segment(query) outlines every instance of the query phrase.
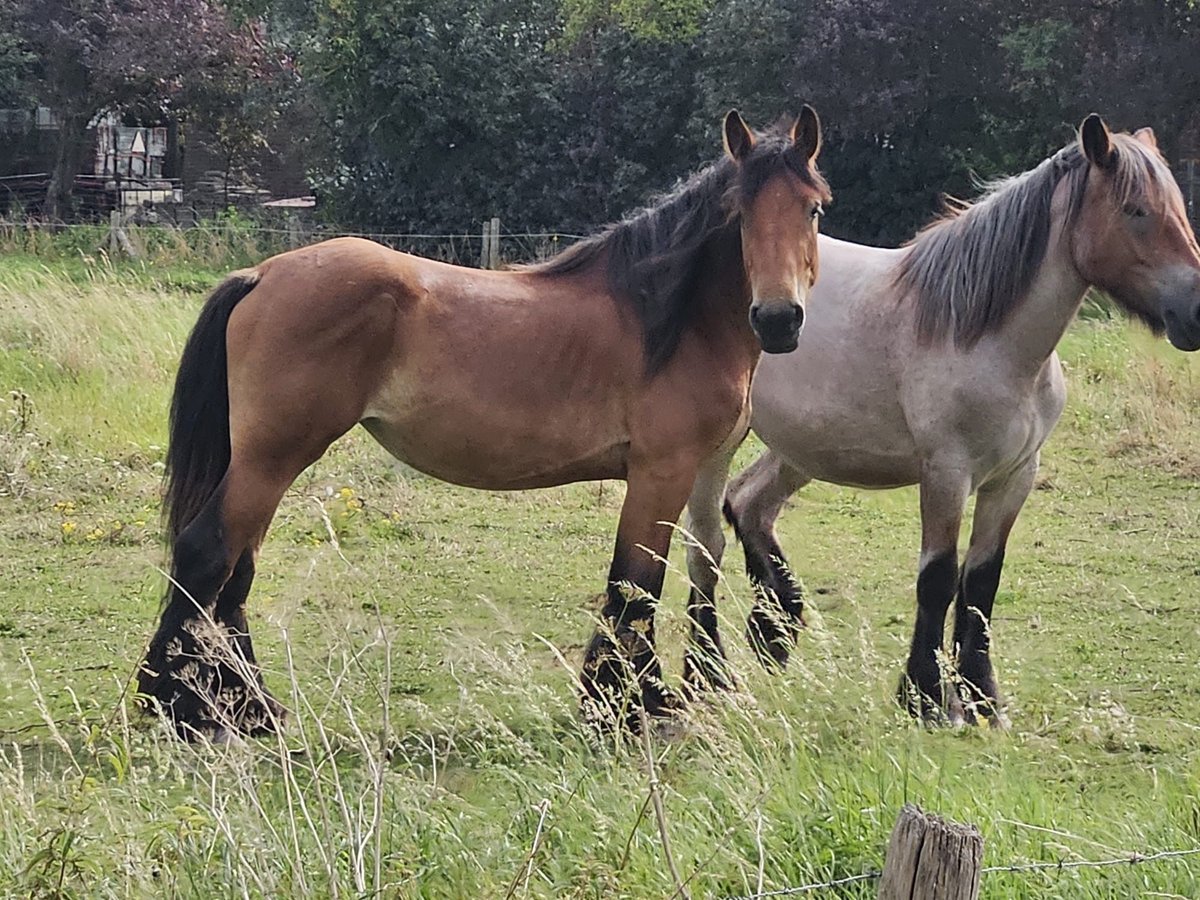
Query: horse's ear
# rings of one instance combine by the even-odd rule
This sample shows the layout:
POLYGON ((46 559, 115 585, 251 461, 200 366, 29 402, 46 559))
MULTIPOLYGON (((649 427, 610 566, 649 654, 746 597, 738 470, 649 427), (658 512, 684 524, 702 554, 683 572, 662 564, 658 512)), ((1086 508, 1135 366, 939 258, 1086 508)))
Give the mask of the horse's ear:
POLYGON ((732 159, 739 161, 745 158, 754 146, 755 142, 754 136, 737 110, 733 109, 728 112, 724 120, 723 129, 725 150, 732 159))
POLYGON ((1091 113, 1085 118, 1080 128, 1080 141, 1083 152, 1090 162, 1100 168, 1108 168, 1115 162, 1115 155, 1109 130, 1101 117, 1095 113, 1091 113))
POLYGON ((1133 133, 1133 137, 1140 142, 1154 150, 1158 150, 1158 144, 1155 133, 1152 128, 1147 126, 1139 129, 1133 133))
POLYGON ((791 131, 791 136, 794 151, 800 154, 805 161, 810 164, 814 162, 820 150, 821 144, 821 127, 818 115, 810 105, 805 104, 791 131))

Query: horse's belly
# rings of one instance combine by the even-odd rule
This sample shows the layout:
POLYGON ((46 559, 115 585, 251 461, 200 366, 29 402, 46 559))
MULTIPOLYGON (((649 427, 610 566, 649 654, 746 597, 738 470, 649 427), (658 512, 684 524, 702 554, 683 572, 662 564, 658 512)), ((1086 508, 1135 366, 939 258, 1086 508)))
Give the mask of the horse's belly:
POLYGON ((360 423, 394 457, 415 469, 443 481, 470 487, 492 490, 515 490, 546 487, 580 481, 624 478, 628 444, 626 440, 593 436, 591 441, 570 440, 549 435, 543 430, 489 429, 482 422, 474 421, 479 427, 462 427, 471 421, 458 419, 452 422, 429 420, 388 420, 369 416, 360 423))
POLYGON ((872 488, 898 487, 919 481, 919 459, 912 437, 898 409, 864 409, 861 398, 825 398, 818 404, 813 397, 809 403, 803 391, 765 393, 756 390, 752 412, 752 427, 762 440, 799 472, 812 479, 853 487, 872 488))
POLYGON ((875 452, 865 452, 860 448, 811 452, 804 454, 794 465, 816 480, 857 488, 878 489, 897 487, 914 484, 919 481, 919 466, 914 454, 889 455, 875 452))
POLYGON ((759 433, 766 443, 795 469, 811 479, 847 486, 874 489, 904 486, 919 482, 919 462, 914 448, 906 441, 889 442, 882 436, 856 434, 843 430, 836 433, 832 430, 824 433, 810 432, 789 433, 785 438, 759 433))

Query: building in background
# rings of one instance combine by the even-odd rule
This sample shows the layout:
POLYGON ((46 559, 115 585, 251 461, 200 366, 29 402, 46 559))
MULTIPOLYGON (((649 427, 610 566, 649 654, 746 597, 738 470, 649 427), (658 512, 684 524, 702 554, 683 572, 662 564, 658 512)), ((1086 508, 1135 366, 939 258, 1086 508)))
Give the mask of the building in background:
MULTIPOLYGON (((75 182, 76 218, 85 221, 105 218, 113 209, 128 212, 156 210, 156 218, 184 223, 214 215, 225 208, 254 209, 281 198, 309 195, 301 163, 295 153, 265 159, 226 159, 217 148, 215 140, 200 130, 186 132, 177 122, 135 123, 108 112, 97 117, 89 127, 83 167, 75 182)), ((42 107, 32 110, 0 109, 0 217, 38 217, 43 204, 57 147, 58 121, 51 109, 42 107)))

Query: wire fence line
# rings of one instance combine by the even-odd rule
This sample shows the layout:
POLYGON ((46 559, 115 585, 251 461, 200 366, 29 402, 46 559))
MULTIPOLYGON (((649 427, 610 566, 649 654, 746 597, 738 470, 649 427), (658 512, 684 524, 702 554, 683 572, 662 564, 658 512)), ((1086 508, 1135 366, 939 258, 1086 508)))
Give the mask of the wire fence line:
MULTIPOLYGON (((1200 855, 1200 847, 1182 849, 1164 850, 1147 853, 1132 851, 1126 856, 1092 860, 1071 860, 1028 862, 986 866, 980 870, 983 875, 996 874, 1027 874, 1037 872, 1095 869, 1130 866, 1166 860, 1171 860, 1200 855)), ((722 900, 766 900, 828 890, 857 883, 879 880, 883 873, 877 869, 868 872, 822 882, 816 882, 740 895, 728 895, 722 900)))
POLYGON ((726 896, 723 900, 768 900, 772 898, 790 896, 835 888, 861 882, 877 880, 883 875, 881 871, 871 871, 863 874, 849 876, 825 882, 817 882, 743 895, 726 896))
POLYGON ((1097 860, 1073 860, 1054 862, 1036 862, 989 866, 982 869, 983 874, 996 873, 1022 873, 1049 870, 1056 870, 1102 868, 1140 864, 1162 860, 1186 857, 1200 854, 1200 847, 1194 848, 1158 851, 1147 854, 1132 851, 1129 856, 1097 860))
POLYGON ((271 214, 263 219, 207 219, 189 222, 163 220, 140 212, 125 214, 113 212, 108 222, 63 222, 0 218, 0 245, 37 252, 44 241, 57 242, 63 250, 86 252, 90 246, 117 248, 127 256, 140 257, 189 248, 211 251, 215 244, 240 257, 261 257, 341 236, 370 239, 396 249, 459 265, 496 267, 505 263, 539 261, 587 236, 574 231, 496 231, 489 240, 485 225, 479 232, 355 230, 314 223, 293 215, 271 214))
MULTIPOLYGON (((461 232, 418 232, 350 231, 318 225, 301 227, 300 233, 323 238, 342 237, 387 238, 394 239, 481 240, 481 234, 461 232)), ((284 235, 294 235, 295 229, 251 223, 245 224, 226 224, 218 222, 206 222, 189 225, 142 223, 134 221, 133 226, 145 229, 158 229, 171 232, 188 232, 195 231, 219 234, 237 232, 284 235)), ((81 232, 102 230, 108 226, 102 223, 68 223, 64 222, 0 220, 0 228, 14 230, 64 232, 76 231, 81 232)), ((589 235, 562 231, 503 231, 502 236, 506 238, 582 240, 589 235)))

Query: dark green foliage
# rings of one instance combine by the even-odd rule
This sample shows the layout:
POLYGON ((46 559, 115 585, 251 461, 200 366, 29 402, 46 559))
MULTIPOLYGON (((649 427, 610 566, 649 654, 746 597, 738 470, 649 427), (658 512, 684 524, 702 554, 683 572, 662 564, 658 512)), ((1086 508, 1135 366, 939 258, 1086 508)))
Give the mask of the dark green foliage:
POLYGON ((505 0, 485 4, 470 0, 444 0, 436 4, 394 0, 383 6, 365 3, 332 4, 322 10, 305 74, 317 81, 328 119, 330 160, 316 167, 318 190, 329 198, 332 218, 371 227, 423 231, 472 231, 481 219, 498 214, 508 227, 577 230, 612 217, 644 198, 647 182, 666 188, 662 172, 682 173, 678 160, 689 152, 681 135, 692 112, 691 91, 662 92, 662 83, 679 85, 692 78, 691 51, 681 44, 638 38, 617 27, 590 32, 567 48, 555 0, 505 0))
POLYGON ((1153 125, 1169 160, 1200 156, 1200 15, 1194 0, 1049 0, 1045 2, 954 0, 681 0, 240 0, 86 0, 93 14, 52 25, 53 13, 76 9, 64 0, 0 0, 0 98, 68 91, 54 103, 77 120, 105 103, 147 102, 189 107, 195 120, 219 135, 231 160, 246 155, 275 127, 301 145, 327 217, 343 227, 429 232, 476 232, 480 221, 497 214, 507 230, 586 231, 637 206, 720 153, 719 118, 734 105, 760 127, 810 101, 827 126, 823 164, 836 193, 825 228, 832 234, 885 244, 905 240, 940 207, 942 194, 972 197, 976 180, 1026 169, 1063 144, 1086 113, 1100 110, 1117 129, 1153 125), (193 41, 171 42, 177 8, 200 9, 213 37, 199 53, 193 41), (264 62, 279 58, 286 90, 264 76, 264 62))
POLYGON ((332 218, 375 229, 474 231, 482 219, 499 214, 507 229, 585 230, 619 215, 719 153, 719 116, 735 105, 759 126, 810 101, 823 115, 827 137, 822 163, 836 191, 826 230, 861 240, 893 244, 907 238, 939 208, 943 194, 972 197, 976 180, 1027 168, 1070 139, 1077 122, 1094 107, 1122 128, 1153 123, 1170 155, 1200 122, 1197 40, 1200 24, 1189 1, 1118 0, 1092 4, 948 1, 916 5, 895 0, 731 0, 677 3, 656 12, 643 4, 605 0, 393 0, 385 4, 320 2, 301 66, 326 110, 331 140, 316 169, 332 218))

